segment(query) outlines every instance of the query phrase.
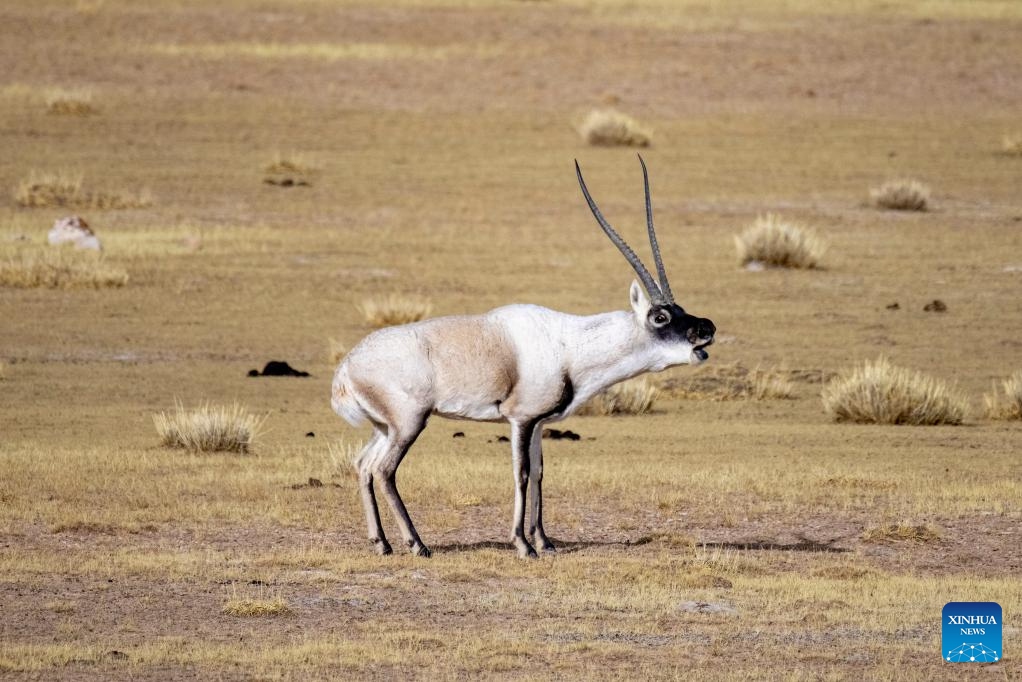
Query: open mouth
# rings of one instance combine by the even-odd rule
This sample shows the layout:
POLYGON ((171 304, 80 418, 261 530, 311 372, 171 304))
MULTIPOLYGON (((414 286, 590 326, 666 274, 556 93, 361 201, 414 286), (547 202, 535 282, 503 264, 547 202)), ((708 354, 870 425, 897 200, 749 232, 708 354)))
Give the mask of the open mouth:
POLYGON ((693 353, 700 361, 704 361, 708 359, 709 355, 705 348, 714 343, 712 338, 707 341, 694 347, 693 349, 693 353))

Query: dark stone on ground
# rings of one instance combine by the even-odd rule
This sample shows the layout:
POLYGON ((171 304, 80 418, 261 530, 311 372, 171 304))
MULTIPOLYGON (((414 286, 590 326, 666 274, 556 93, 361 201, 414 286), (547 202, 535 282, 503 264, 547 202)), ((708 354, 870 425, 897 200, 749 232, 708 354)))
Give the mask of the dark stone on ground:
POLYGON ((927 312, 946 312, 947 308, 946 304, 942 300, 936 299, 929 303, 924 306, 923 310, 927 312))
POLYGON ((460 431, 459 432, 455 432, 452 436, 452 438, 463 438, 465 437, 465 433, 460 431))
POLYGON ((509 442, 511 440, 507 437, 502 435, 497 437, 496 441, 501 443, 505 442, 509 442))
POLYGON ((581 440, 581 436, 578 434, 570 430, 561 430, 550 428, 543 430, 541 437, 554 440, 567 440, 576 441, 581 440))
POLYGON ((305 436, 309 438, 313 438, 315 437, 315 433, 311 431, 305 434, 305 436))
POLYGON ((285 361, 278 361, 274 360, 267 363, 261 373, 254 369, 249 371, 248 377, 271 376, 282 376, 305 377, 311 376, 308 372, 298 370, 292 367, 285 361))
POLYGON ((900 305, 897 301, 893 303, 889 304, 885 307, 889 310, 898 310, 900 309, 900 305))

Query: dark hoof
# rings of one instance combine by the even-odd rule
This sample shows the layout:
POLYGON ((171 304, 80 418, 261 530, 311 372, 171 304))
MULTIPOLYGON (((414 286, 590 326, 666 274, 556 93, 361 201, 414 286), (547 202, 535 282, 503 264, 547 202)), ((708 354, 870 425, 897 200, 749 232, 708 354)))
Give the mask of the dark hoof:
POLYGON ((382 556, 392 554, 392 548, 386 540, 374 540, 374 549, 377 554, 382 556))
POLYGON ((413 546, 411 549, 413 555, 425 558, 429 558, 433 555, 430 549, 420 543, 416 546, 413 546))
POLYGON ((551 543, 547 542, 542 544, 541 544, 540 548, 543 553, 550 554, 554 554, 557 552, 556 547, 551 543))

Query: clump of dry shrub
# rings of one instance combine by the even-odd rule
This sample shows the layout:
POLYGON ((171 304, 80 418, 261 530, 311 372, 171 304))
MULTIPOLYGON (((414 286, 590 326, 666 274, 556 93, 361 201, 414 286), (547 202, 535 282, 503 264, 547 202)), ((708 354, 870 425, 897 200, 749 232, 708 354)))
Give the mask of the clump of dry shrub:
POLYGON ((235 591, 224 603, 222 610, 223 614, 241 617, 258 617, 287 616, 293 613, 286 600, 278 594, 270 595, 258 594, 254 596, 239 595, 235 591))
POLYGON ((651 144, 652 132, 640 124, 633 118, 614 109, 599 109, 590 111, 578 126, 578 131, 585 141, 591 145, 604 146, 627 146, 646 147, 651 144))
POLYGON ((433 307, 431 301, 418 297, 392 293, 385 296, 365 299, 361 304, 357 305, 366 322, 375 327, 380 327, 403 324, 419 321, 429 315, 433 307))
POLYGON ((871 200, 875 206, 885 209, 907 211, 925 211, 929 208, 930 188, 926 185, 916 180, 910 179, 898 179, 888 181, 870 191, 871 200))
POLYGON ((754 262, 769 266, 806 269, 816 268, 826 249, 826 243, 810 228, 785 220, 774 214, 767 214, 759 217, 739 235, 734 237, 738 257, 741 265, 745 266, 754 262))
POLYGON ((16 288, 52 288, 67 289, 121 287, 129 281, 128 273, 122 268, 108 264, 104 256, 93 252, 53 247, 24 249, 0 262, 0 286, 16 288))
POLYGON ((146 189, 137 193, 127 192, 107 192, 87 190, 83 188, 83 177, 79 174, 74 174, 65 172, 41 173, 32 172, 29 177, 18 184, 14 196, 16 202, 21 206, 31 208, 43 208, 62 207, 101 210, 111 210, 149 207, 152 203, 152 197, 146 189))
POLYGON ((46 99, 47 113, 56 115, 79 116, 86 116, 98 113, 92 102, 92 94, 91 90, 77 89, 73 90, 65 89, 55 89, 47 92, 46 99))
POLYGON ((840 374, 824 387, 822 398, 825 412, 839 422, 918 425, 957 425, 962 423, 968 410, 968 403, 965 397, 942 381, 913 370, 894 366, 884 357, 872 362, 866 361, 863 365, 840 374))
POLYGON ((233 452, 243 454, 248 453, 259 434, 266 417, 255 415, 236 403, 230 406, 213 406, 206 404, 187 411, 179 401, 173 413, 162 412, 152 416, 162 446, 184 449, 194 452, 233 452))
POLYGON ((900 523, 887 523, 865 529, 861 536, 863 541, 874 543, 893 541, 909 541, 921 543, 933 542, 939 540, 942 532, 937 528, 926 524, 912 524, 908 522, 900 523))
POLYGON ((637 377, 612 386, 593 397, 578 410, 577 414, 584 416, 606 416, 627 414, 631 415, 649 412, 652 408, 660 392, 658 388, 646 377, 637 377))
POLYGON ((1001 154, 1014 157, 1022 157, 1022 133, 1006 134, 1002 139, 1001 154))
POLYGON ((992 393, 984 395, 987 417, 994 419, 1017 420, 1022 419, 1022 370, 1016 372, 1006 379, 1002 380, 1000 390, 995 383, 992 393))
POLYGON ((278 153, 272 161, 264 167, 265 174, 264 183, 283 187, 300 186, 309 186, 318 169, 313 166, 301 154, 294 154, 286 156, 278 153))

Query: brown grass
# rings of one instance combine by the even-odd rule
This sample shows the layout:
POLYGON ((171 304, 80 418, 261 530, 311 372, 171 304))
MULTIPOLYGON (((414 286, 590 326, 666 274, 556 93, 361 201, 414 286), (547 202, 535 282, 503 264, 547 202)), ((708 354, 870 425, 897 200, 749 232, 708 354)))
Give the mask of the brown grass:
POLYGON ((926 376, 919 372, 891 365, 886 358, 882 357, 872 362, 867 361, 862 365, 839 375, 825 386, 822 398, 825 412, 838 422, 921 425, 962 424, 968 409, 968 403, 964 396, 941 380, 926 376))
POLYGON ((646 147, 651 144, 652 132, 643 126, 631 117, 616 110, 610 109, 591 110, 578 126, 578 132, 587 143, 598 146, 623 146, 646 147))
POLYGON ((809 269, 818 267, 819 262, 827 248, 825 242, 811 229, 795 223, 787 221, 774 214, 768 214, 759 217, 739 235, 734 236, 734 240, 740 264, 744 266, 754 262, 769 266, 791 268, 809 269))
POLYGON ((1006 379, 1002 380, 1000 388, 995 384, 991 393, 984 395, 987 416, 992 419, 1013 420, 1022 420, 1022 370, 1019 370, 1006 379))
POLYGON ((392 293, 385 296, 365 299, 362 303, 356 306, 363 316, 367 323, 375 327, 381 327, 404 324, 419 321, 428 316, 433 308, 432 302, 420 297, 392 293))
POLYGON ((186 410, 181 403, 177 403, 172 414, 162 412, 153 416, 154 424, 159 435, 161 446, 184 449, 195 452, 222 452, 249 453, 266 418, 252 414, 236 403, 230 406, 212 406, 207 404, 191 410, 186 410))
POLYGON ((15 201, 21 206, 29 208, 53 208, 57 207, 100 210, 113 210, 149 207, 152 203, 152 198, 147 189, 137 193, 123 192, 92 191, 83 188, 83 175, 61 171, 49 173, 32 173, 18 184, 14 194, 15 201))
POLYGON ((908 541, 920 543, 927 543, 939 540, 942 536, 940 529, 927 524, 916 525, 907 522, 887 523, 865 529, 861 535, 863 542, 878 543, 896 541, 908 541))
POLYGON ((581 416, 601 416, 642 414, 651 410, 660 392, 656 385, 646 377, 638 377, 617 384, 596 395, 580 408, 577 414, 581 416))
POLYGON ((129 275, 123 268, 109 264, 102 254, 65 248, 42 247, 21 250, 0 262, 0 287, 68 289, 123 287, 129 280, 129 275))
POLYGON ((774 369, 763 370, 758 368, 751 373, 750 384, 747 393, 749 397, 759 400, 790 399, 794 397, 795 387, 791 380, 783 373, 774 369))
POLYGON ((46 96, 46 106, 48 114, 71 116, 87 116, 97 113, 97 109, 93 106, 92 101, 93 96, 91 90, 81 89, 55 89, 48 92, 46 96))
POLYGON ((894 179, 886 182, 879 187, 872 189, 870 193, 871 199, 875 206, 883 209, 905 211, 925 211, 929 209, 930 187, 916 180, 910 179, 894 179))
POLYGON ((331 365, 335 366, 339 364, 347 354, 348 350, 348 346, 332 338, 328 340, 328 352, 327 356, 331 365))

